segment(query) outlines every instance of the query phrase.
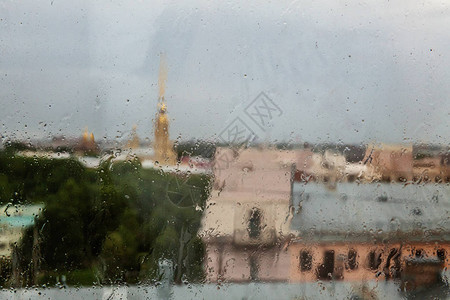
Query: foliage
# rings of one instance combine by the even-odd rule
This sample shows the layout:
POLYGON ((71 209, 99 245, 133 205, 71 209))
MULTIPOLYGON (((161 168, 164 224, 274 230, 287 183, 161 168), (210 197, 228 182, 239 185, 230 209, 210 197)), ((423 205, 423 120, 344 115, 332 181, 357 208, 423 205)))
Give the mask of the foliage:
POLYGON ((203 279, 202 261, 204 256, 204 247, 197 235, 202 213, 209 190, 209 178, 201 175, 173 175, 150 169, 143 169, 138 160, 115 163, 106 160, 96 169, 88 169, 74 159, 53 159, 21 157, 10 151, 0 152, 0 204, 10 203, 14 204, 43 203, 46 207, 35 223, 37 230, 30 228, 25 232, 18 251, 21 273, 27 276, 21 279, 24 285, 40 283, 66 275, 68 284, 92 284, 91 280, 101 283, 112 282, 124 282, 131 283, 146 281, 150 282, 158 278, 158 261, 162 258, 172 259, 174 266, 174 280, 180 283, 182 277, 194 282, 203 279), (32 252, 36 246, 39 250, 39 268, 33 271, 32 252), (33 241, 37 231, 39 241, 37 245, 33 241))

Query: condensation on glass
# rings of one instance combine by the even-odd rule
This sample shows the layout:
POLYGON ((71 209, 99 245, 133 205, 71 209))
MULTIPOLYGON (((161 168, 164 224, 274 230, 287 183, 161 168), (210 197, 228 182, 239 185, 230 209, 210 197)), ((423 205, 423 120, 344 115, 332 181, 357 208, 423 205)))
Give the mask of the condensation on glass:
POLYGON ((450 34, 442 30, 450 21, 450 5, 435 0, 424 3, 364 1, 347 3, 321 2, 201 3, 87 2, 51 1, 39 3, 28 1, 0 3, 0 96, 2 100, 0 142, 0 298, 175 299, 193 298, 332 299, 449 299, 450 204, 449 89, 447 85, 450 65, 446 51, 450 34))

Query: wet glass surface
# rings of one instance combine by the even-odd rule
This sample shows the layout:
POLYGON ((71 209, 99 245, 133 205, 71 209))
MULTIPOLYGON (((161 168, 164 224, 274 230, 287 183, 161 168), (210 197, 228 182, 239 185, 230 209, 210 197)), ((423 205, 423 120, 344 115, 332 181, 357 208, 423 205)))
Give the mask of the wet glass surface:
POLYGON ((333 2, 292 1, 251 3, 98 1, 8 1, 0 3, 0 299, 191 299, 195 298, 240 299, 449 299, 450 204, 449 89, 450 61, 448 57, 450 10, 448 3, 433 0, 421 3, 365 1, 333 2))

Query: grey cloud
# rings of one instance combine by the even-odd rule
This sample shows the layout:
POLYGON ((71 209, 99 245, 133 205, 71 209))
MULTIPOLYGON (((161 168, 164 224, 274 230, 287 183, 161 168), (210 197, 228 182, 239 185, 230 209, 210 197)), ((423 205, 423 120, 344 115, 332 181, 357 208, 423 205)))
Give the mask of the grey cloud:
POLYGON ((151 123, 156 107, 159 52, 166 51, 169 67, 167 98, 172 125, 170 135, 187 139, 193 137, 203 138, 218 135, 237 111, 263 91, 267 92, 283 110, 284 116, 276 121, 268 136, 272 139, 288 139, 295 135, 309 141, 367 142, 374 140, 390 142, 417 141, 448 143, 450 136, 447 107, 450 88, 447 84, 450 64, 447 52, 450 33, 434 29, 445 27, 450 17, 448 7, 431 1, 425 9, 407 2, 392 4, 369 2, 361 4, 352 1, 346 6, 331 1, 318 4, 300 1, 289 3, 287 8, 270 3, 258 5, 230 3, 215 4, 193 1, 187 4, 134 2, 120 3, 55 1, 53 5, 30 1, 18 3, 3 2, 6 16, 1 22, 0 95, 4 108, 0 115, 3 122, 3 134, 33 135, 37 137, 61 133, 76 135, 87 125, 99 136, 111 138, 125 135, 136 122, 139 126, 138 133, 144 137, 152 137, 151 123), (50 124, 44 131, 38 123, 46 121, 50 124))

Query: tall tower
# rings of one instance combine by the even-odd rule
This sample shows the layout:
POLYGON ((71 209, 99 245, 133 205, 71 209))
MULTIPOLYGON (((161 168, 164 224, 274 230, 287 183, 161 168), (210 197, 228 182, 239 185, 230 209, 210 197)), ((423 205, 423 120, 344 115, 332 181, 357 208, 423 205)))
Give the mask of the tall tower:
POLYGON ((159 162, 162 165, 176 165, 176 155, 173 149, 172 144, 169 139, 169 118, 168 118, 166 105, 164 97, 165 89, 165 84, 167 77, 167 68, 165 63, 165 59, 164 55, 161 55, 161 60, 160 64, 159 77, 158 81, 159 89, 158 109, 155 120, 154 129, 154 142, 155 160, 159 162))

